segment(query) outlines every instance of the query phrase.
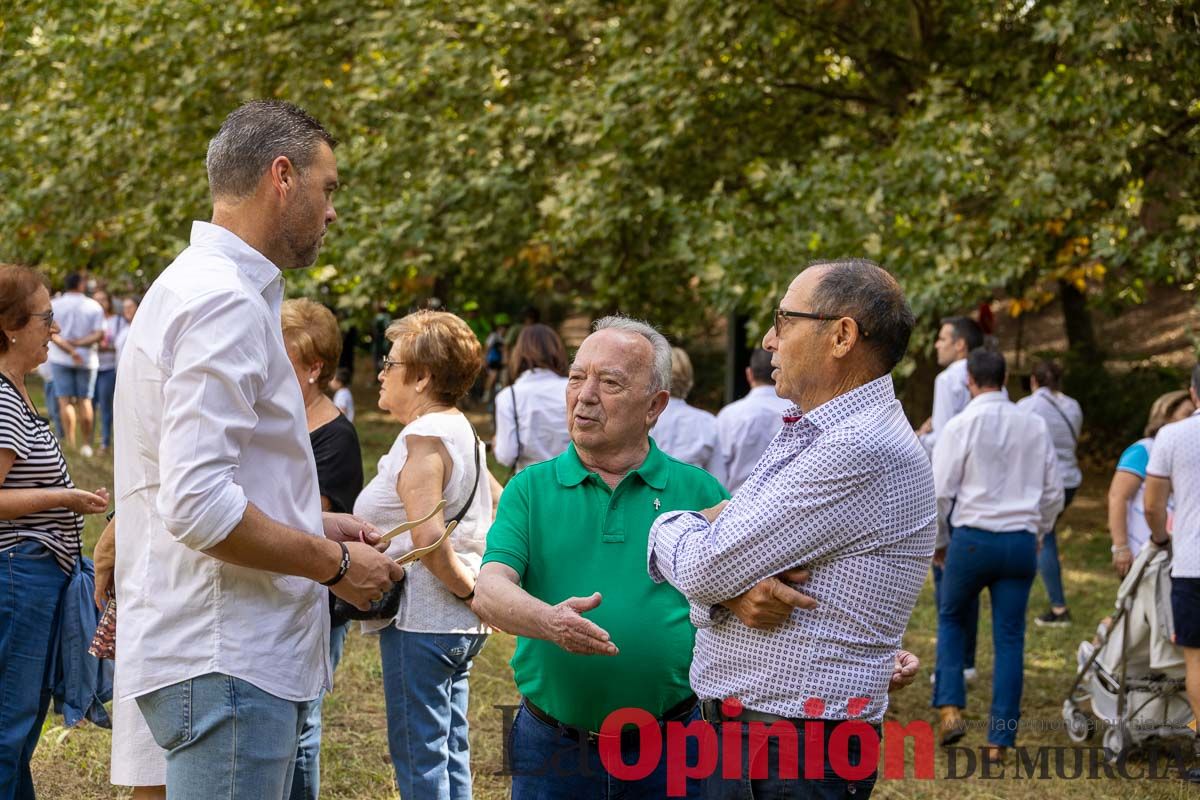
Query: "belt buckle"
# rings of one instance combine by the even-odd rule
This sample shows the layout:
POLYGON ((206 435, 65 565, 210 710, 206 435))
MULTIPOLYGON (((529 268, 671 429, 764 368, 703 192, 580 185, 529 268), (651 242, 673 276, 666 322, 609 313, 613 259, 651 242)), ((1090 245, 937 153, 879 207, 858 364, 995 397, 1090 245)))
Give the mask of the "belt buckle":
POLYGON ((718 723, 724 720, 721 711, 721 701, 711 699, 699 701, 700 714, 702 719, 706 722, 711 723, 718 723))

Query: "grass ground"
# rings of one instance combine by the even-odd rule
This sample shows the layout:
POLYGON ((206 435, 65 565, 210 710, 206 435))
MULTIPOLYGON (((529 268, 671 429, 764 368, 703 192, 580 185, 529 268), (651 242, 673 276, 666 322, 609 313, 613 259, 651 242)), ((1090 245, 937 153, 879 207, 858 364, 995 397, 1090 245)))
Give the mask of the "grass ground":
MULTIPOLYGON (((1110 611, 1118 582, 1110 570, 1104 506, 1107 474, 1088 475, 1060 530, 1060 548, 1074 624, 1065 630, 1035 628, 1031 618, 1045 609, 1047 600, 1039 581, 1030 601, 1022 727, 1017 743, 1027 746, 1071 747, 1059 724, 1061 705, 1074 674, 1074 652, 1080 640, 1091 636, 1097 621, 1110 611)), ((326 700, 322 760, 322 796, 331 800, 396 799, 387 750, 379 658, 374 639, 351 632, 333 692, 326 700)), ((881 780, 873 796, 887 800, 934 798, 949 800, 984 800, 988 798, 1146 798, 1154 800, 1200 796, 1172 777, 1166 780, 1090 778, 1035 780, 1014 777, 1011 761, 1004 777, 989 779, 978 775, 962 780, 881 780)), ((40 798, 80 800, 129 797, 129 792, 108 784, 110 731, 87 726, 65 731, 53 716, 47 724, 32 765, 40 798)), ((515 642, 509 635, 494 635, 476 662, 471 679, 472 754, 476 798, 494 800, 507 796, 507 779, 501 773, 501 706, 518 701, 508 662, 515 642)), ((928 675, 935 656, 936 620, 931 581, 922 594, 908 630, 905 645, 922 659, 922 673, 917 683, 894 696, 888 719, 936 721, 930 708, 928 675)), ((373 390, 358 387, 359 427, 367 477, 374 474, 376 460, 390 447, 397 429, 373 409, 373 390)), ((990 610, 985 596, 981 616, 978 681, 969 687, 967 721, 986 726, 991 679, 990 610)), ((104 458, 85 459, 68 453, 73 477, 82 488, 112 487, 112 465, 104 458)), ((103 528, 100 518, 90 518, 85 535, 89 549, 103 528)), ((960 743, 974 748, 985 743, 982 726, 960 743)), ((936 775, 947 775, 944 753, 937 752, 936 775)), ((475 420, 483 435, 491 425, 483 416, 475 420)))

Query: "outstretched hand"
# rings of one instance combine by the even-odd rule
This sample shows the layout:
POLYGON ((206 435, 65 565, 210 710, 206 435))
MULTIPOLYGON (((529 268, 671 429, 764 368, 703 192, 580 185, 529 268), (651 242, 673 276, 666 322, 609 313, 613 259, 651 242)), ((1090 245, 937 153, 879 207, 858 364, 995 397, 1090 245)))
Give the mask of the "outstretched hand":
POLYGON ((546 638, 568 652, 589 655, 616 655, 619 651, 606 631, 581 615, 596 608, 601 604, 601 596, 598 592, 584 598, 571 597, 552 607, 545 621, 546 638))

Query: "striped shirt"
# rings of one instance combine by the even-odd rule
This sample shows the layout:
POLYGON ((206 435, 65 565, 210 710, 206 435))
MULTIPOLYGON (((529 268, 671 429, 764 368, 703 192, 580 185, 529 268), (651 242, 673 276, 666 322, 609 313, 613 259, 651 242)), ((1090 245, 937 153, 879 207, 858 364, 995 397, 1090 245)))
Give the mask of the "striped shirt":
MULTIPOLYGON (((12 450, 17 456, 1 485, 0 490, 19 489, 74 488, 62 452, 45 419, 39 416, 27 405, 19 392, 8 379, 0 374, 0 449, 12 450)), ((69 574, 80 554, 83 517, 62 506, 7 520, 0 520, 0 552, 27 540, 35 540, 45 545, 53 554, 59 566, 69 574)))

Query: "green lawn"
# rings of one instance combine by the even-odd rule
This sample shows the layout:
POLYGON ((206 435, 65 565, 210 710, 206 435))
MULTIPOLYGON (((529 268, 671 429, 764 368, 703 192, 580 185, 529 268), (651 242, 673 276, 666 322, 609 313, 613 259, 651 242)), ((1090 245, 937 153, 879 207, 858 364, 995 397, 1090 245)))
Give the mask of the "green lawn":
MULTIPOLYGON (((1047 599, 1039 581, 1031 598, 1026 649, 1026 679, 1020 745, 1071 746, 1059 725, 1061 705, 1074 673, 1074 653, 1079 641, 1092 635, 1096 622, 1110 611, 1117 583, 1110 569, 1104 510, 1107 474, 1088 475, 1077 499, 1065 516, 1059 542, 1074 625, 1064 631, 1035 628, 1031 618, 1045 609, 1047 599)), ((373 639, 351 632, 334 691, 326 700, 323 754, 323 797, 340 800, 396 798, 387 751, 379 656, 373 639)), ((982 800, 986 798, 1178 798, 1198 796, 1179 781, 1126 781, 1113 779, 1045 780, 1015 779, 1011 763, 1002 779, 880 781, 875 798, 944 798, 948 800, 982 800)), ((81 799, 129 796, 108 784, 109 732, 92 727, 63 730, 60 719, 50 718, 32 765, 40 797, 81 799)), ((471 680, 472 745, 477 797, 486 800, 507 796, 507 781, 501 774, 501 712, 494 707, 517 702, 508 662, 514 643, 510 636, 495 634, 477 661, 471 680)), ((894 697, 889 719, 936 721, 929 703, 929 674, 935 650, 936 618, 930 581, 922 595, 908 630, 906 646, 922 658, 922 674, 918 682, 894 697)), ((377 459, 390 447, 397 429, 374 409, 374 389, 360 385, 356 391, 366 476, 373 476, 377 459)), ((981 614, 979 678, 969 689, 967 719, 985 725, 991 674, 990 611, 985 597, 981 614)), ((111 463, 99 458, 88 460, 68 453, 73 477, 82 488, 112 487, 111 463)), ((102 529, 101 518, 90 518, 86 532, 89 548, 102 529)), ((981 728, 959 744, 976 747, 985 743, 981 728)), ((491 424, 484 414, 475 418, 482 434, 487 435, 491 424)), ((938 751, 936 775, 947 774, 942 752, 938 751)))

